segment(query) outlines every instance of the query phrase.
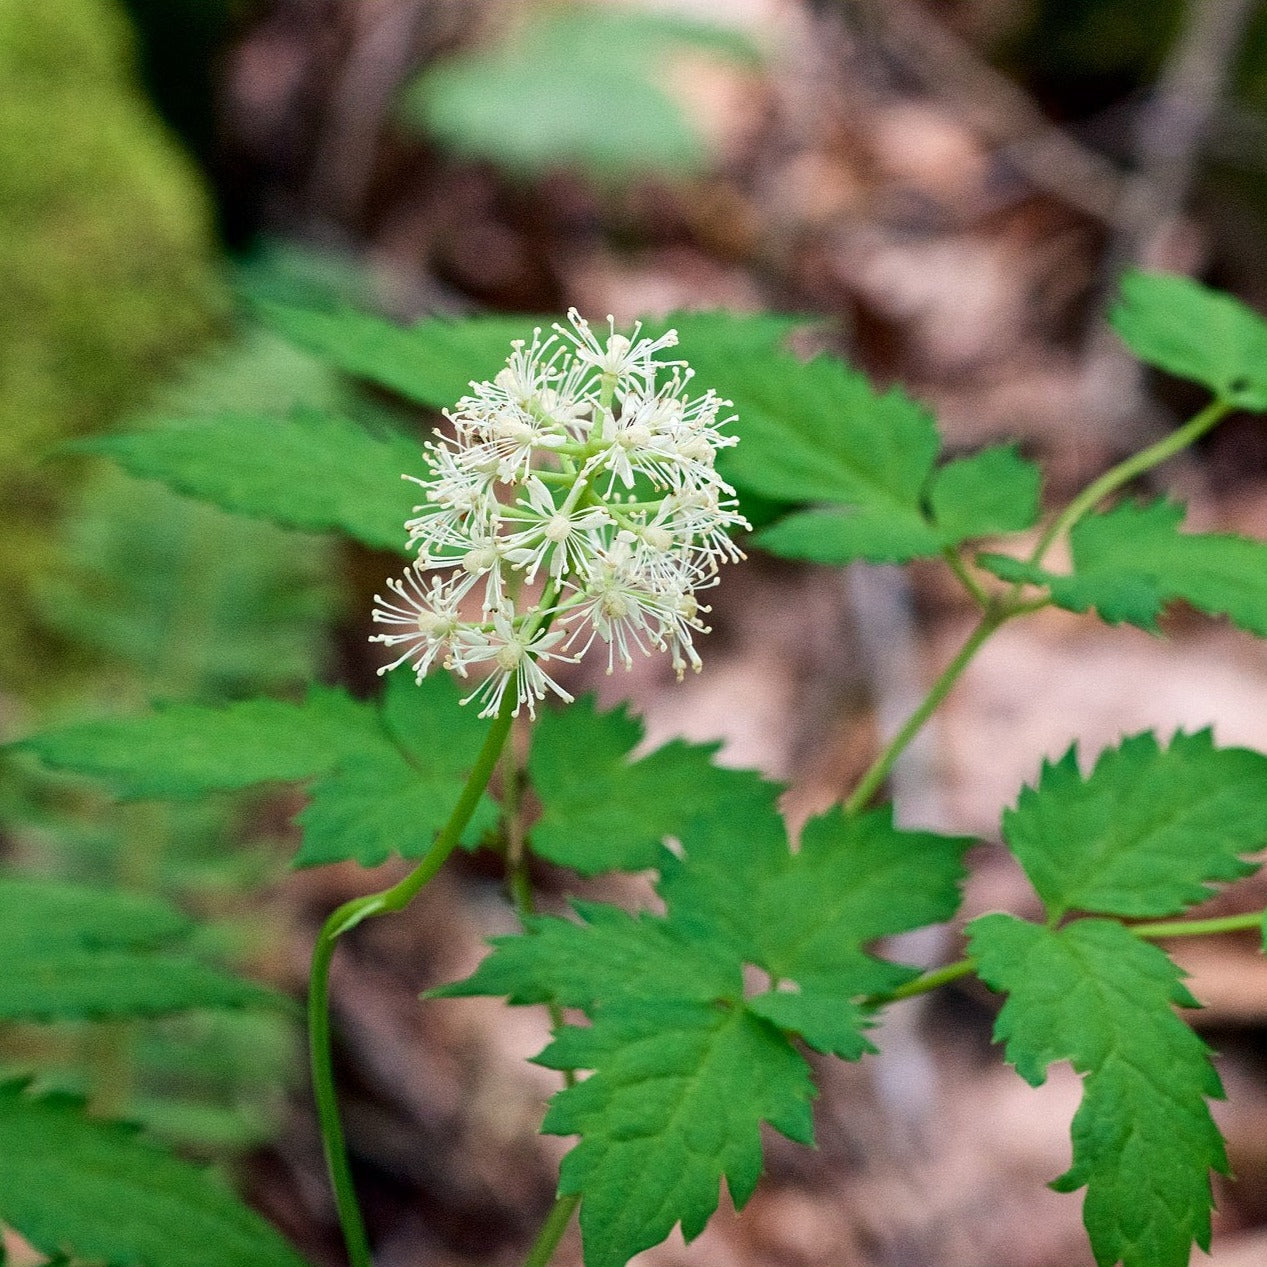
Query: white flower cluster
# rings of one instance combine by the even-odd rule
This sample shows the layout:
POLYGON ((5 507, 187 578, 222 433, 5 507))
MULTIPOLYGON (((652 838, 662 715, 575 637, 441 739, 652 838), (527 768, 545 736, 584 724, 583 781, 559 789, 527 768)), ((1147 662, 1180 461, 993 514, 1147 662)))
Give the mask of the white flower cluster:
POLYGON ((570 699, 544 668, 552 661, 574 661, 598 641, 608 646, 608 672, 617 660, 630 668, 634 651, 668 650, 680 679, 687 664, 701 667, 691 636, 706 631, 697 592, 715 584, 718 563, 743 557, 728 535, 747 523, 738 512, 734 491, 715 471, 716 452, 737 439, 721 434, 723 401, 711 390, 690 400, 685 393, 693 372, 682 362, 657 360, 656 353, 677 343, 676 331, 655 339, 609 333, 600 339, 574 309, 569 325, 515 344, 506 365, 491 382, 472 383, 472 392, 449 414, 454 437, 429 444, 431 473, 419 482, 426 497, 406 526, 418 557, 399 580, 388 580, 391 600, 377 596, 373 620, 391 629, 372 638, 401 652, 380 674, 408 662, 420 680, 436 662, 465 676, 471 668, 492 670, 468 698, 480 700, 483 717, 498 713, 508 689, 531 714, 548 690, 570 699))

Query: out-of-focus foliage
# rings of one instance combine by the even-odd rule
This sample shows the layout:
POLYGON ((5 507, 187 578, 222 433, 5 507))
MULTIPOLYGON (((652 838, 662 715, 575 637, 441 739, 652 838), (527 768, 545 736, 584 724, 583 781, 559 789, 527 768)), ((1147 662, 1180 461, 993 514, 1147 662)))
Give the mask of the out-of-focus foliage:
POLYGON ((403 118, 459 153, 487 159, 519 175, 532 176, 556 166, 577 166, 593 177, 617 183, 642 173, 689 174, 706 168, 709 158, 707 142, 682 106, 664 86, 683 56, 704 54, 749 64, 758 58, 754 46, 735 31, 670 15, 579 4, 528 7, 495 45, 450 58, 423 74, 406 94, 403 118))
POLYGON ((98 429, 137 398, 155 377, 207 338, 224 298, 210 266, 207 208, 191 169, 152 115, 133 83, 130 33, 118 10, 106 0, 0 0, 0 284, 5 296, 0 328, 0 602, 8 615, 0 631, 0 681, 27 684, 50 671, 47 649, 34 634, 26 597, 30 578, 47 564, 54 551, 50 533, 65 472, 37 465, 61 438, 98 429))
MULTIPOLYGON (((327 655, 326 631, 335 610, 338 558, 326 542, 233 516, 95 463, 56 537, 56 566, 33 587, 41 620, 75 648, 79 691, 73 712, 118 710, 174 697, 218 701, 262 691, 293 692, 320 675, 327 655)), ((261 926, 242 905, 242 893, 269 881, 280 863, 271 828, 255 806, 214 798, 196 805, 114 807, 93 791, 25 772, 10 772, 2 802, 13 862, 22 870, 161 895, 202 917, 198 950, 208 961, 243 969, 268 952, 283 929, 261 926)), ((7 1033, 0 1064, 38 1073, 41 1086, 93 1097, 94 1103, 217 1159, 270 1137, 297 1066, 296 1027, 277 1012, 195 1011, 138 1025, 27 1027, 7 1033)), ((151 413, 175 410, 194 416, 266 398, 280 407, 352 408, 352 390, 332 370, 263 330, 250 326, 188 363, 150 402, 151 413)), ((296 287, 263 264, 246 278, 293 298, 296 287)))

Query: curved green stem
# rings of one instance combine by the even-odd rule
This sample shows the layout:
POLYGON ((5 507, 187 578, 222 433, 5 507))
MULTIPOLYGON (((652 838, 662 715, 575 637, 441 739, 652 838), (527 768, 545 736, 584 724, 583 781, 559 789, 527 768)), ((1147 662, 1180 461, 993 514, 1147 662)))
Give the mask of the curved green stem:
POLYGON ((1216 398, 1185 424, 1156 443, 1127 458, 1094 481, 1076 497, 1043 533, 1030 559, 1033 564, 1039 564, 1055 541, 1067 532, 1103 499, 1139 475, 1166 460, 1192 444, 1231 412, 1235 406, 1216 398))
POLYGON ((440 869, 458 843, 489 782, 510 730, 518 700, 514 692, 507 691, 461 794, 449 818, 419 865, 398 883, 381 892, 352 899, 335 910, 324 923, 314 948, 309 988, 308 1009, 311 1077, 323 1147, 351 1267, 372 1267, 369 1246, 350 1171, 344 1135, 339 1115, 332 1063, 329 1000, 329 973, 338 937, 373 915, 402 910, 440 869))
MULTIPOLYGON (((927 697, 878 756, 844 805, 845 812, 853 814, 864 808, 888 776, 903 751, 935 711, 981 646, 999 627, 1012 617, 1041 609, 1051 604, 1048 596, 1024 602, 1018 598, 1024 587, 1019 581, 1002 599, 990 599, 953 550, 943 554, 956 576, 983 610, 982 618, 958 654, 933 685, 927 697)), ((1181 427, 1154 444, 1129 457, 1088 485, 1043 532, 1029 559, 1030 564, 1039 565, 1051 547, 1105 497, 1188 446, 1217 425, 1235 407, 1216 398, 1181 427)))
MULTIPOLYGON (((1123 926, 1134 935, 1144 940, 1162 940, 1186 937, 1210 936, 1239 931, 1256 931, 1262 928, 1267 917, 1267 909, 1243 914, 1199 920, 1178 920, 1123 926)), ((945 966, 931 970, 889 992, 870 996, 864 1002, 864 1006, 874 1008, 923 994, 974 973, 977 967, 975 959, 965 958, 945 966)))
POLYGON ((546 1267, 562 1238, 581 1199, 579 1195, 557 1196, 555 1203, 546 1219, 528 1256, 525 1260, 524 1267, 546 1267))
POLYGON ((871 765, 842 807, 847 814, 856 814, 864 808, 888 776, 901 754, 943 700, 982 645, 1013 613, 1013 609, 997 604, 991 604, 958 653, 942 672, 923 700, 871 765))
POLYGON ((976 962, 969 957, 939 968, 931 970, 887 993, 871 996, 864 1000, 864 1007, 878 1007, 923 994, 972 974, 976 969, 976 962))

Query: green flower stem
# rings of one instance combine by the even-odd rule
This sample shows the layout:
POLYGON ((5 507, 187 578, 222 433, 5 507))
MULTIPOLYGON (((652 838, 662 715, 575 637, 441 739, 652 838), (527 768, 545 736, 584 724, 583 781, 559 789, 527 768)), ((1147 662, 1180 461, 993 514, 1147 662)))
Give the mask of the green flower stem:
POLYGON ((324 923, 314 949, 309 987, 308 1012, 311 1074, 322 1142, 351 1267, 372 1267, 365 1228, 353 1186, 333 1076, 329 998, 329 972, 338 937, 371 916, 402 910, 438 872, 457 844, 489 782, 510 730, 518 697, 508 689, 453 812, 419 865, 398 883, 381 892, 352 899, 335 910, 324 923))
MULTIPOLYGON (((1133 935, 1146 940, 1164 940, 1186 937, 1211 936, 1240 931, 1259 931, 1267 920, 1267 909, 1245 914, 1199 920, 1182 920, 1130 925, 1124 925, 1133 935)), ((868 997, 863 1006, 877 1008, 904 999, 921 995, 974 973, 977 967, 976 961, 969 957, 930 971, 889 992, 868 997)))
POLYGON ((580 1202, 580 1195, 557 1196, 555 1203, 546 1219, 530 1252, 523 1267, 546 1267, 558 1246, 580 1202))
POLYGON ((987 609, 963 646, 937 679, 924 699, 878 756, 844 804, 844 811, 851 815, 863 810, 888 776, 901 754, 947 695, 981 646, 1014 612, 1009 606, 993 602, 987 609))
POLYGON ((1103 499, 1141 474, 1166 460, 1192 444, 1216 425, 1235 408, 1230 403, 1217 399, 1212 401, 1185 424, 1156 443, 1138 452, 1112 468, 1085 488, 1049 526, 1040 539, 1029 561, 1039 565, 1056 540, 1066 533, 1103 499))

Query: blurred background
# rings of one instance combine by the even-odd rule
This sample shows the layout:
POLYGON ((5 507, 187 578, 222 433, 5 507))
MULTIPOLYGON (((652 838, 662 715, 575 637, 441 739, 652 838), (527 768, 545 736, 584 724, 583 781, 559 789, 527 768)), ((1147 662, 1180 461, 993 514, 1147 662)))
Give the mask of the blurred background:
MULTIPOLYGON (((269 415, 308 404, 425 429, 427 419, 312 360, 251 319, 255 301, 357 305, 404 322, 429 313, 613 313, 619 321, 681 309, 783 310, 810 319, 811 339, 932 405, 953 448, 1014 436, 1046 466, 1053 501, 1177 422, 1200 396, 1137 372, 1103 324, 1119 272, 1129 264, 1189 273, 1267 306, 1267 5, 1243 0, 287 0, 0 0, 0 662, 0 740, 58 720, 146 708, 153 700, 296 692, 315 677, 371 690, 368 603, 395 560, 227 516, 63 451, 79 435, 229 409, 269 415)), ((1065 1067, 1034 1092, 991 1050, 992 999, 968 985, 895 1010, 863 1066, 822 1063, 817 1151, 769 1138, 770 1175, 742 1217, 724 1211, 690 1251, 675 1238, 644 1257, 662 1267, 1090 1267, 1079 1203, 1042 1187, 1066 1167, 1079 1082, 1065 1067)), ((486 936, 512 928, 495 864, 473 858, 451 866, 405 917, 364 925, 340 952, 334 984, 348 1133, 380 1267, 490 1267, 519 1261, 550 1201, 562 1141, 534 1135, 555 1076, 523 1062, 545 1043, 545 1015, 480 999, 419 1005, 417 991, 470 970, 486 936)), ((678 687, 657 663, 607 680, 579 667, 568 686, 635 701, 653 738, 724 739, 723 759, 787 780, 794 821, 839 799, 969 629, 974 613, 935 568, 822 570, 754 556, 722 581, 701 677, 678 687)), ((902 822, 980 835, 966 911, 1027 910, 1028 890, 997 844, 998 814, 1040 763, 1078 737, 1088 752, 1138 729, 1214 726, 1220 741, 1267 747, 1267 650, 1217 623, 1180 610, 1159 639, 1054 612, 1008 627, 986 650, 894 780, 902 822)), ((99 789, 8 762, 0 772, 0 850, 7 870, 157 891, 206 920, 203 952, 301 994, 314 930, 335 902, 390 878, 348 868, 290 872, 297 799, 269 794, 189 806, 109 806, 99 789)), ((300 1033, 286 1018, 242 1013, 134 1026, 4 1027, 0 1066, 29 1068, 224 1168, 318 1265, 342 1261, 302 1070, 300 1033)), ((1214 1264, 1241 1267, 1267 1258, 1267 966, 1250 937, 1181 948, 1230 1099, 1216 1108, 1240 1182, 1220 1185, 1214 1264)), ((1267 536, 1267 432, 1239 417, 1162 475, 1202 528, 1267 536)), ((909 938, 896 953, 933 964, 958 954, 955 929, 909 938)), ((575 877, 542 869, 542 905, 558 908, 575 877)), ((1241 908, 1267 904, 1267 882, 1236 891, 1241 908)), ((587 891, 640 900, 638 888, 607 882, 587 891)), ((557 1261, 580 1263, 574 1232, 557 1261)))

